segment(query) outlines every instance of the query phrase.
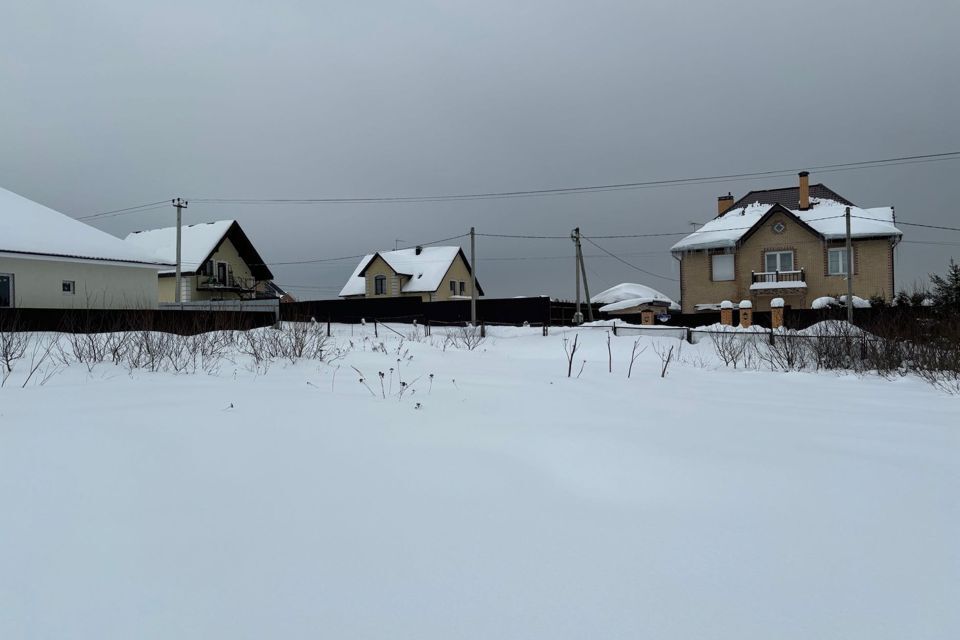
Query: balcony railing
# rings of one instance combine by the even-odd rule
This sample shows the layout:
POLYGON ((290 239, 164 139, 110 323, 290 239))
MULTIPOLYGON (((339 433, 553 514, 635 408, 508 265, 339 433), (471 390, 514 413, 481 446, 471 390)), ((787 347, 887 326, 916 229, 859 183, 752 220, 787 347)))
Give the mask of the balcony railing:
POLYGON ((216 276, 202 275, 197 275, 197 290, 241 291, 239 292, 253 291, 256 286, 256 280, 252 278, 248 278, 236 277, 231 274, 224 279, 219 278, 216 276))
POLYGON ((763 272, 752 272, 752 284, 763 283, 786 283, 786 287, 791 283, 798 283, 805 282, 805 273, 803 269, 798 270, 763 272))

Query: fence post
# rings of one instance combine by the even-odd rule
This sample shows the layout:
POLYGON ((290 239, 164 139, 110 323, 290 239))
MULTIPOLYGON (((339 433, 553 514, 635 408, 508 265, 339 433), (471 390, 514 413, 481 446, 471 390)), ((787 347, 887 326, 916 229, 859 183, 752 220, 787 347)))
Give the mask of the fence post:
POLYGON ((486 336, 485 327, 485 323, 481 321, 480 326, 480 334, 481 338, 485 338, 486 336))
POLYGON ((431 319, 427 318, 424 325, 425 329, 425 336, 430 336, 431 334, 431 325, 430 320, 431 319))
POLYGON ((544 324, 542 328, 543 332, 543 336, 546 337, 548 336, 548 325, 546 324, 544 324))
POLYGON ((326 333, 327 337, 331 337, 331 325, 330 316, 328 316, 327 324, 326 329, 326 333))
POLYGON ((378 337, 378 322, 376 318, 374 321, 375 335, 375 337, 378 337))
POLYGON ((685 336, 686 340, 689 344, 693 344, 692 336, 692 332, 691 328, 687 327, 685 329, 685 336))

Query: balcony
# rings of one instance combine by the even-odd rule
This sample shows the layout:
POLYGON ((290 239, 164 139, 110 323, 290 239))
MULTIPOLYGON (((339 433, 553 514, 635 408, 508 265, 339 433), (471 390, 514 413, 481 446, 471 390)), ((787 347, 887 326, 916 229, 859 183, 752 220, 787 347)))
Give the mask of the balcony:
POLYGON ((197 280, 197 290, 210 291, 251 292, 256 288, 256 280, 252 278, 246 278, 236 277, 229 273, 225 278, 200 274, 196 276, 197 280))
POLYGON ((801 269, 799 270, 763 272, 751 272, 752 279, 750 289, 754 291, 788 289, 805 289, 807 286, 805 280, 805 271, 801 269))

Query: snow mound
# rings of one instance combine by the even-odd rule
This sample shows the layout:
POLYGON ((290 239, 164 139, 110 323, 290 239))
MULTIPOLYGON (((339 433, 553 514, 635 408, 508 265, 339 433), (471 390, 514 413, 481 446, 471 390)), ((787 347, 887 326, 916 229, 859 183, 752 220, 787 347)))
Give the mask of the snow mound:
POLYGON ((822 309, 839 306, 840 304, 836 298, 829 296, 823 296, 825 297, 820 297, 814 300, 811 305, 811 309, 822 309))
MULTIPOLYGON (((852 298, 854 308, 871 308, 871 304, 869 301, 854 295, 852 298)), ((847 295, 839 296, 839 302, 845 306, 846 305, 847 295)))

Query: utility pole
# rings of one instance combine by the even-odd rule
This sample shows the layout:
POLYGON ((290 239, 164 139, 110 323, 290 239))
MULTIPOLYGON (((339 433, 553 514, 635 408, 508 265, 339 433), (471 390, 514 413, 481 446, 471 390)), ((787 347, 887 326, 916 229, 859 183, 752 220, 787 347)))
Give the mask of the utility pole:
POLYGON ((571 238, 575 245, 575 271, 576 293, 575 301, 576 301, 575 313, 573 319, 574 324, 578 325, 583 323, 583 316, 581 309, 580 276, 581 278, 579 246, 579 237, 580 231, 578 226, 571 233, 571 238))
POLYGON ((580 238, 579 228, 577 229, 576 246, 578 259, 580 267, 580 271, 583 279, 584 291, 586 300, 587 314, 588 321, 593 322, 594 320, 592 308, 592 304, 587 277, 580 238))
POLYGON ((471 293, 471 323, 474 327, 477 326, 477 303, 478 297, 476 277, 476 266, 477 268, 475 245, 475 227, 470 227, 470 241, 471 293))
POLYGON ((182 215, 182 209, 188 207, 188 201, 178 197, 172 200, 172 205, 177 209, 176 222, 176 255, 175 288, 175 302, 181 303, 181 237, 182 215))
POLYGON ((845 211, 846 235, 846 249, 847 293, 847 319, 849 323, 853 323, 853 270, 854 263, 853 258, 851 232, 851 211, 849 205, 845 211))

